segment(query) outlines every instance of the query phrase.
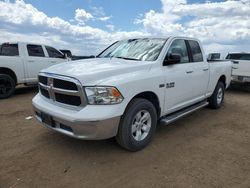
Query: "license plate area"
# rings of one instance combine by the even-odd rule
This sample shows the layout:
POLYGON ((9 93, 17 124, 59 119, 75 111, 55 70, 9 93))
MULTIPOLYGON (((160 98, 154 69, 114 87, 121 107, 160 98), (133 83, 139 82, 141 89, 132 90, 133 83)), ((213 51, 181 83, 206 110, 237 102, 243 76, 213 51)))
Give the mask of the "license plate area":
POLYGON ((52 116, 49 115, 45 113, 41 113, 41 118, 42 122, 49 126, 53 127, 54 129, 55 127, 55 122, 52 117, 52 116))

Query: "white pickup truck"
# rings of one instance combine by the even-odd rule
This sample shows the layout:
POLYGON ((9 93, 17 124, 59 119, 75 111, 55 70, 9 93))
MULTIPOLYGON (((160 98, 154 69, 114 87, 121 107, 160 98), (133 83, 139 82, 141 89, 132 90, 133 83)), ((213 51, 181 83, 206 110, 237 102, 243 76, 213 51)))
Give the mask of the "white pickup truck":
POLYGON ((232 60, 234 64, 232 75, 232 82, 239 83, 250 83, 250 53, 229 53, 226 58, 228 60, 232 60))
POLYGON ((181 37, 171 37, 167 38, 140 38, 118 41, 110 46, 94 59, 82 60, 70 63, 64 63, 59 66, 53 66, 40 72, 39 77, 39 86, 40 92, 33 99, 33 105, 36 117, 44 126, 61 133, 75 138, 91 140, 105 139, 115 137, 119 144, 123 147, 131 151, 137 151, 145 147, 151 141, 155 131, 157 123, 168 124, 192 112, 208 105, 213 108, 220 108, 223 102, 225 89, 229 86, 231 79, 232 64, 230 61, 218 62, 207 62, 202 49, 200 43, 197 39, 181 37))
POLYGON ((14 93, 16 85, 21 84, 25 84, 27 85, 32 84, 36 84, 39 71, 50 66, 67 61, 67 58, 60 52, 53 47, 37 44, 17 42, 18 43, 4 43, 0 45, 0 99, 7 98, 11 96, 14 93))

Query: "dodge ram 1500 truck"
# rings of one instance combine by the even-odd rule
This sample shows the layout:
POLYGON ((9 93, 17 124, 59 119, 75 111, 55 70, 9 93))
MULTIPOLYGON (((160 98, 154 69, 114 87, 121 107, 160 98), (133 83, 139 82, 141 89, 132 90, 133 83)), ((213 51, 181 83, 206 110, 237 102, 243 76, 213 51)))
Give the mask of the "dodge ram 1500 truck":
POLYGON ((94 59, 81 60, 76 62, 59 64, 41 71, 39 75, 39 86, 40 92, 33 99, 33 105, 36 117, 44 126, 61 133, 79 139, 95 140, 116 137, 117 142, 123 147, 131 151, 137 151, 142 149, 150 143, 154 134, 157 124, 161 123, 166 125, 192 112, 208 105, 215 109, 220 108, 223 103, 225 89, 229 86, 231 79, 232 64, 230 61, 218 62, 207 62, 202 48, 199 41, 193 38, 179 37, 170 37, 168 38, 138 38, 119 41, 113 44, 105 50, 94 59))
POLYGON ((67 61, 66 57, 60 52, 53 47, 37 44, 18 42, 16 43, 4 43, 0 45, 0 99, 7 98, 11 96, 14 93, 16 85, 20 84, 24 84, 29 85, 37 84, 37 78, 39 71, 52 65, 63 62, 67 61))

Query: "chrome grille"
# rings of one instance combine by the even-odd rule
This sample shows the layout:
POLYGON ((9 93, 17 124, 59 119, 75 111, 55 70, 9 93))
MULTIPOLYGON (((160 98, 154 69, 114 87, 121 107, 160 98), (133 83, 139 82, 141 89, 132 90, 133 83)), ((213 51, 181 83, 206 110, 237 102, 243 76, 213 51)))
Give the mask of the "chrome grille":
POLYGON ((39 86, 39 90, 41 95, 48 99, 61 104, 79 107, 85 106, 85 101, 83 90, 81 85, 79 81, 73 78, 66 77, 62 76, 54 75, 41 74, 38 76, 39 86))

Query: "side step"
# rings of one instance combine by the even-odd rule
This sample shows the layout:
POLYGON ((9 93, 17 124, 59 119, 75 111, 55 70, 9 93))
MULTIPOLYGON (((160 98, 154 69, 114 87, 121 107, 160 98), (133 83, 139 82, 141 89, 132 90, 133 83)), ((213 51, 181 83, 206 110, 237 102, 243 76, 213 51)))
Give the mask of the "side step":
POLYGON ((163 125, 167 125, 187 115, 204 107, 208 105, 209 103, 207 101, 203 101, 198 103, 197 103, 193 105, 178 111, 170 114, 166 116, 165 116, 161 119, 160 120, 160 124, 163 125))

